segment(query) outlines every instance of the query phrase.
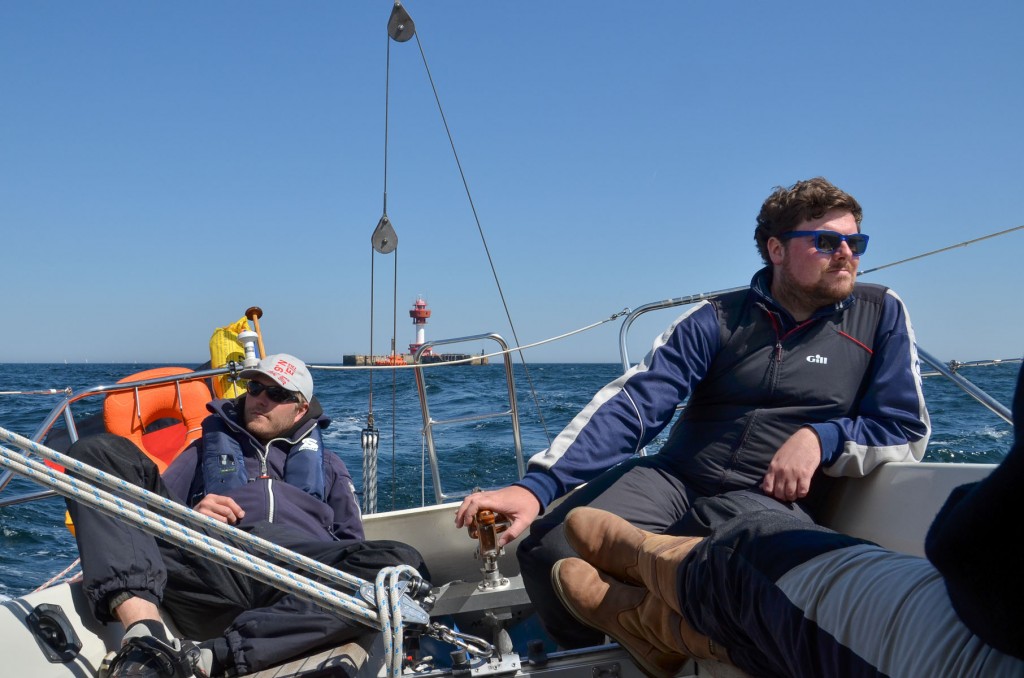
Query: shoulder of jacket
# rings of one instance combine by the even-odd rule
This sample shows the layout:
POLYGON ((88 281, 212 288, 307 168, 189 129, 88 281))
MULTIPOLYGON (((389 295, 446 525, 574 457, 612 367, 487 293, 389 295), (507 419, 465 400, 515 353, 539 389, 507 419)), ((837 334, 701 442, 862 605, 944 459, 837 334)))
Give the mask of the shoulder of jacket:
POLYGON ((877 303, 881 303, 888 294, 889 288, 882 285, 871 283, 855 283, 853 296, 857 299, 877 303))

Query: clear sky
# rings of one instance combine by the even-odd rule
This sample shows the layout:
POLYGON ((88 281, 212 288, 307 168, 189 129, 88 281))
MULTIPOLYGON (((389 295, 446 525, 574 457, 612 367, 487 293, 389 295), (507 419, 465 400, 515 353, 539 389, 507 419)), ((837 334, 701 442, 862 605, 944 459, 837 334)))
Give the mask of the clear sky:
MULTIPOLYGON (((391 1, 0 2, 0 231, 3 235, 0 362, 205 361, 210 333, 258 304, 267 348, 326 363, 369 350, 371 260, 375 269, 375 351, 386 351, 397 298, 399 347, 415 338, 407 312, 417 295, 425 295, 433 312, 426 335, 435 339, 491 332, 511 334, 415 41, 391 45, 388 213, 399 235, 396 288, 395 255, 371 257, 370 237, 383 209, 386 27, 391 1)), ((408 0, 520 341, 533 343, 657 299, 745 285, 760 264, 752 239, 754 217, 772 187, 821 174, 856 196, 865 208, 863 230, 873 237, 862 270, 1024 224, 1024 2, 587 2, 408 0)), ((894 287, 908 304, 921 346, 943 359, 1008 358, 1024 353, 1024 230, 864 277, 894 287)), ((617 323, 527 353, 529 361, 617 361, 617 323)), ((630 356, 638 359, 671 314, 638 324, 630 356)))

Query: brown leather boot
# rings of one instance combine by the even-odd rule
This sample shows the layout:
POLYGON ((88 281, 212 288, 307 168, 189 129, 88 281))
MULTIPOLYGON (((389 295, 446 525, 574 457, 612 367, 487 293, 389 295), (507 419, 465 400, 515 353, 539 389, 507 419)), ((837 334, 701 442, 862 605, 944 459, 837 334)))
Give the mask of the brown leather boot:
MULTIPOLYGON (((687 658, 685 654, 671 650, 666 644, 664 639, 671 636, 671 619, 652 619, 651 624, 659 628, 658 633, 649 633, 640 622, 640 607, 653 596, 644 588, 621 583, 599 571, 581 559, 570 558, 557 561, 552 570, 552 583, 557 595, 569 612, 581 622, 605 633, 619 643, 631 656, 644 673, 652 678, 669 678, 678 673, 687 658)), ((666 606, 661 607, 671 613, 666 606)))
POLYGON ((577 507, 568 514, 565 523, 565 532, 568 542, 582 558, 604 572, 629 583, 642 584, 667 603, 677 613, 681 614, 678 587, 678 568, 682 561, 703 538, 697 537, 681 537, 655 534, 641 530, 622 518, 606 511, 588 507, 577 507))
MULTIPOLYGON (((693 628, 684 617, 673 609, 664 600, 650 592, 636 609, 638 617, 637 622, 644 634, 653 644, 690 657, 730 663, 727 650, 693 628)), ((633 623, 624 620, 624 624, 633 623)))
POLYGON ((655 678, 665 678, 677 674, 687 658, 707 659, 730 663, 727 650, 696 630, 679 614, 658 597, 643 587, 621 583, 580 559, 572 558, 557 561, 552 573, 554 589, 566 608, 580 621, 607 634, 629 652, 634 661, 646 674, 655 678))

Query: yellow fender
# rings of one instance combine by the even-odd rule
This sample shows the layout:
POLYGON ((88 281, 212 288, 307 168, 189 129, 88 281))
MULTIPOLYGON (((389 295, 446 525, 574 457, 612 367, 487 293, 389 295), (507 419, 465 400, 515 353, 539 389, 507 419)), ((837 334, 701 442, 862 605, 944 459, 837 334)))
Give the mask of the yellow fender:
MULTIPOLYGON (((243 317, 230 325, 216 329, 210 339, 211 368, 225 367, 232 360, 240 365, 244 359, 244 349, 238 338, 238 334, 249 329, 248 319, 243 317)), ((218 398, 233 398, 243 394, 245 390, 245 381, 230 382, 227 375, 221 375, 213 379, 214 394, 218 398)))

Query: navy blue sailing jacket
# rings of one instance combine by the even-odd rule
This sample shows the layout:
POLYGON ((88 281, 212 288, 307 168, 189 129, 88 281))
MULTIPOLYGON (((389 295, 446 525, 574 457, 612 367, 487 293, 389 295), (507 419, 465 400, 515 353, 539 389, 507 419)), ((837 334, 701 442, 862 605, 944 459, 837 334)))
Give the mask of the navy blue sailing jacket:
POLYGON ((245 528, 262 521, 284 524, 302 531, 312 540, 363 540, 364 533, 351 476, 341 459, 323 447, 319 431, 327 427, 330 421, 314 397, 306 415, 287 436, 273 440, 266 446, 246 431, 242 423, 245 395, 235 400, 215 400, 207 406, 213 414, 204 421, 204 436, 180 454, 162 476, 169 490, 191 507, 209 493, 233 497, 246 514, 238 526, 245 528), (206 487, 211 470, 203 464, 214 457, 224 458, 225 468, 231 467, 230 482, 216 482, 214 487, 206 487), (261 478, 259 455, 266 452, 267 477, 261 478), (242 469, 234 466, 236 452, 241 452, 242 469), (227 445, 220 437, 227 435, 235 445, 227 445), (205 445, 217 445, 217 450, 206 450, 205 445), (309 453, 314 446, 320 447, 314 456, 309 453))
POLYGON ((923 396, 914 336, 905 307, 895 292, 877 285, 857 284, 849 299, 818 310, 811 318, 798 324, 770 295, 770 269, 756 273, 749 288, 694 305, 662 334, 642 362, 602 389, 555 439, 550 447, 531 458, 526 476, 517 483, 534 493, 543 506, 645 448, 671 421, 680 402, 687 404, 660 454, 670 456, 682 479, 703 495, 758 487, 777 449, 801 426, 813 427, 821 443, 823 472, 836 476, 863 476, 884 461, 921 460, 930 434, 930 423, 923 396))

